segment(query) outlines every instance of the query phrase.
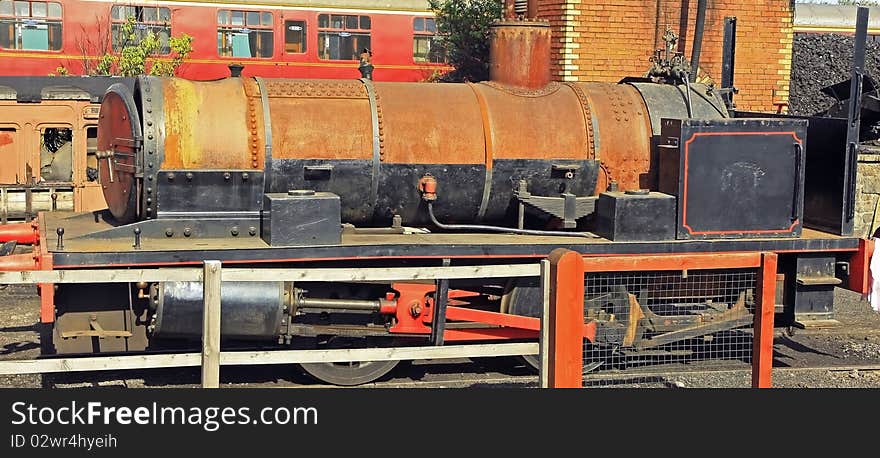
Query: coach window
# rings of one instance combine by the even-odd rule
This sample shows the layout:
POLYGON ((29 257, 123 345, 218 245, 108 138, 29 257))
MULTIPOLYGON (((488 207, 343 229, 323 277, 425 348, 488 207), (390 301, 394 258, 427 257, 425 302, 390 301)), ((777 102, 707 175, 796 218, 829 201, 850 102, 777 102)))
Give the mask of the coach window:
POLYGON ((290 20, 285 22, 285 53, 302 53, 306 52, 306 21, 294 21, 290 20))
POLYGON ((218 55, 226 57, 262 58, 272 57, 274 52, 273 45, 274 36, 273 27, 273 14, 269 12, 228 10, 219 10, 218 15, 218 55))
POLYGON ((161 42, 160 54, 170 54, 169 40, 171 36, 171 12, 169 8, 159 7, 119 6, 113 6, 111 10, 111 26, 112 44, 114 52, 121 52, 124 47, 142 41, 151 31, 161 42), (125 36, 123 29, 124 24, 130 20, 134 21, 134 26, 132 32, 133 36, 125 36))
POLYGON ((331 60, 357 60, 360 53, 364 48, 371 48, 371 38, 370 34, 371 20, 369 16, 320 14, 318 18, 318 55, 320 59, 331 60))
POLYGON ((51 51, 60 50, 62 46, 62 8, 59 2, 43 2, 0 0, 0 48, 26 50, 34 50, 51 51))
POLYGON ((418 17, 414 19, 413 31, 414 35, 413 44, 413 60, 416 62, 422 62, 441 63, 445 62, 445 53, 437 36, 436 21, 432 18, 422 18, 418 17))
POLYGON ((86 177, 88 181, 96 181, 98 178, 98 163, 96 154, 97 152, 97 126, 86 126, 85 130, 86 132, 86 177))
POLYGON ((73 155, 72 132, 71 128, 57 127, 41 128, 40 145, 40 177, 42 181, 49 182, 67 182, 72 181, 72 167, 73 155))

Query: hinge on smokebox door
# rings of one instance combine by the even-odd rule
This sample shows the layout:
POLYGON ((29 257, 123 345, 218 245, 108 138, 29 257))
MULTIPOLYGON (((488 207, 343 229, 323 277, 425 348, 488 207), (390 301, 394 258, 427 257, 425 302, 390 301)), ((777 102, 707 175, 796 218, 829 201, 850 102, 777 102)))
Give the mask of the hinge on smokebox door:
POLYGON ((96 151, 95 155, 97 160, 99 173, 100 169, 101 159, 107 159, 108 163, 108 174, 110 182, 114 182, 114 170, 123 170, 132 173, 135 178, 143 178, 143 165, 141 162, 142 158, 140 154, 137 154, 142 145, 142 137, 137 137, 133 139, 125 138, 117 138, 112 141, 110 145, 110 150, 96 151), (115 161, 116 157, 132 157, 134 160, 134 165, 126 164, 122 164, 115 161), (133 149, 132 153, 117 151, 115 148, 119 146, 125 147, 133 149), (130 167, 129 171, 124 169, 130 167))

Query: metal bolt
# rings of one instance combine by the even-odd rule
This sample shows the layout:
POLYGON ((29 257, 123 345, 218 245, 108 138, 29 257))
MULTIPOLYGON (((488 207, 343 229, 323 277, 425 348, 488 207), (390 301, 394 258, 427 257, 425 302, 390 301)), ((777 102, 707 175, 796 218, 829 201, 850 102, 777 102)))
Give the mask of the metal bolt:
POLYGON ((252 226, 251 228, 250 226, 248 231, 251 236, 255 236, 256 234, 256 228, 252 226))
POLYGON ((138 226, 133 229, 134 235, 134 242, 133 246, 136 250, 140 248, 140 244, 141 230, 138 226))
POLYGON ((194 177, 193 173, 189 172, 187 172, 185 176, 188 181, 192 181, 193 177, 194 177))
POLYGON ((249 174, 247 172, 243 172, 245 173, 242 173, 242 180, 244 181, 248 181, 249 177, 249 174))
POLYGON ((63 227, 59 227, 56 229, 56 233, 58 237, 57 240, 57 249, 62 251, 63 247, 63 236, 65 231, 63 227))
POLYGON ((173 181, 175 176, 174 173, 168 173, 167 176, 168 181, 173 181))
POLYGON ((413 318, 416 318, 420 316, 422 312, 422 308, 420 303, 417 301, 413 301, 410 306, 410 313, 413 318))
POLYGON ((172 237, 174 234, 174 230, 171 228, 167 228, 166 227, 165 234, 168 237, 172 237))
POLYGON ((187 227, 188 228, 184 228, 183 233, 184 237, 188 237, 192 235, 192 229, 187 227))
POLYGON ((223 174, 224 180, 230 180, 231 176, 232 175, 228 172, 226 172, 223 174))
POLYGON ((231 235, 234 236, 238 236, 239 234, 239 228, 236 226, 231 229, 231 235))

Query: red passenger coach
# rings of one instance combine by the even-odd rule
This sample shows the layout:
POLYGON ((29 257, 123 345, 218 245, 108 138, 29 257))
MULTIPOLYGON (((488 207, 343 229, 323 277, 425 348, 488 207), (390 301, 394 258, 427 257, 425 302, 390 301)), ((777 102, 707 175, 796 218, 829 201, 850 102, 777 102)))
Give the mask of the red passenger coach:
POLYGON ((43 76, 55 72, 61 65, 72 75, 87 74, 98 58, 108 51, 118 52, 121 47, 120 31, 127 18, 134 16, 138 33, 155 32, 166 45, 169 37, 185 33, 193 37, 193 52, 178 71, 178 75, 193 80, 210 80, 228 76, 230 63, 244 65, 243 76, 310 78, 359 78, 358 56, 365 47, 373 52, 374 79, 381 81, 420 81, 450 69, 436 40, 436 24, 425 0, 401 0, 377 2, 366 0, 273 0, 237 3, 225 1, 147 1, 79 0, 54 1, 0 0, 0 76, 43 76))

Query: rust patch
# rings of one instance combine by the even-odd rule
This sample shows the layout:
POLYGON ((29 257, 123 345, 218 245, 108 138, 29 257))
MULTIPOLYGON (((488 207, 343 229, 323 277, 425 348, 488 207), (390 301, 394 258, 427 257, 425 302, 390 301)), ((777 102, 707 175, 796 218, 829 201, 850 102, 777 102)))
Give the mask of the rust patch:
POLYGON ((162 169, 263 169, 265 144, 262 108, 257 95, 255 104, 246 96, 242 81, 254 81, 236 78, 207 82, 197 82, 180 79, 164 79, 165 147, 165 158, 162 169))
POLYGON ((593 131, 598 139, 598 146, 595 156, 602 160, 602 168, 608 174, 603 176, 607 183, 599 183, 598 192, 604 191, 604 186, 612 180, 617 181, 621 191, 654 188, 656 184, 656 170, 651 169, 651 128, 649 115, 643 100, 636 89, 627 85, 603 83, 576 83, 587 97, 594 123, 593 131))

